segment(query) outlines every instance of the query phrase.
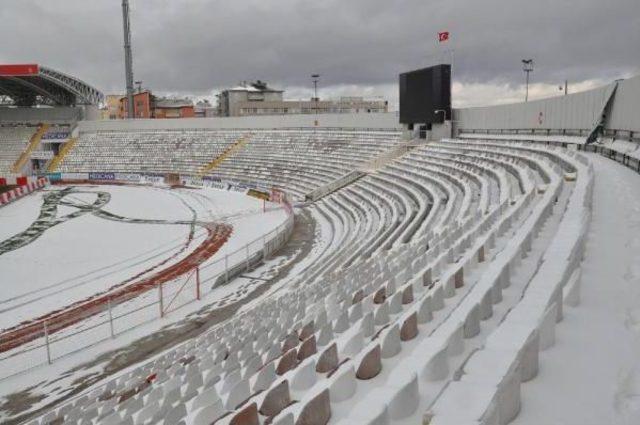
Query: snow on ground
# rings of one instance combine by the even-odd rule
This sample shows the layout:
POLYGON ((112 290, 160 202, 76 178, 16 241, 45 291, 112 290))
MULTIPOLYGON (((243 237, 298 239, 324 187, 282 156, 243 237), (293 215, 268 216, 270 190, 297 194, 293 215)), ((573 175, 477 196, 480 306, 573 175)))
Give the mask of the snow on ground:
MULTIPOLYGON (((48 229, 37 239, 30 244, 0 256, 3 289, 0 296, 0 328, 5 328, 102 291, 170 258, 161 268, 181 260, 203 240, 206 231, 198 227, 196 239, 183 251, 190 228, 189 224, 164 224, 130 223, 109 220, 90 214, 85 214, 48 229)), ((224 252, 232 252, 273 229, 285 221, 287 216, 284 210, 273 205, 263 214, 263 202, 243 194, 212 189, 189 189, 171 190, 156 188, 129 186, 79 186, 80 190, 108 191, 112 199, 103 210, 128 218, 170 220, 224 221, 233 224, 234 230, 224 252)), ((120 320, 117 332, 157 316, 158 307, 154 306, 120 320)), ((153 291, 114 309, 114 315, 122 314, 158 300, 157 292, 153 291)), ((18 202, 14 204, 19 207, 13 214, 34 218, 33 210, 39 210, 42 203, 41 193, 39 202, 18 202)), ((97 197, 92 193, 74 193, 63 199, 81 203, 92 203, 97 197)), ((21 226, 15 233, 26 228, 25 221, 16 220, 0 223, 3 234, 10 234, 9 225, 21 226)), ((215 263, 207 272, 224 272, 224 263, 213 258, 207 263, 215 263)), ((105 318, 94 318, 73 328, 83 329, 102 322, 105 318)), ((103 339, 108 331, 83 336, 93 342, 91 338, 103 339)), ((194 301, 193 291, 189 289, 181 303, 194 301)), ((64 211, 58 210, 58 217, 76 209, 66 206, 64 211)), ((227 295, 228 289, 207 298, 227 295)), ((170 298, 178 285, 164 295, 170 298)), ((232 257, 228 265, 233 265, 236 259, 232 257)), ((244 250, 239 258, 245 258, 244 250)), ((61 186, 51 190, 62 190, 61 186)))
POLYGON ((54 309, 86 298, 119 283, 170 255, 180 247, 176 243, 185 243, 190 228, 185 225, 146 225, 122 223, 104 220, 91 215, 85 215, 47 230, 43 236, 27 246, 4 254, 0 256, 0 268, 3 274, 2 292, 0 296, 0 328, 7 328, 24 320, 45 314, 54 309), (174 246, 174 248, 160 257, 130 264, 155 248, 174 246), (106 271, 99 271, 106 266, 119 265, 106 271))
POLYGON ((10 203, 0 208, 0 241, 4 240, 18 233, 27 229, 31 223, 37 219, 42 201, 42 191, 36 191, 22 198, 17 202, 10 203))
MULTIPOLYGON (((0 297, 0 328, 10 327, 24 320, 44 314, 54 309, 85 298, 123 281, 173 255, 186 243, 190 227, 186 225, 127 223, 107 220, 88 213, 47 229, 38 239, 23 247, 0 255, 0 268, 3 276, 2 291, 0 297)), ((33 210, 39 210, 43 193, 39 193, 40 202, 15 203, 18 213, 33 218, 33 210)), ((76 201, 93 202, 97 195, 89 193, 79 193, 64 197, 76 201)), ((57 217, 76 211, 73 207, 66 206, 58 211, 57 217)), ((122 191, 123 187, 98 187, 102 191, 122 191)), ((3 221, 0 225, 3 233, 12 233, 7 228, 11 225, 3 221)), ((173 210, 186 209, 178 200, 174 200, 173 210)), ((153 203, 147 198, 140 203, 145 209, 153 203)), ((128 188, 132 192, 142 193, 147 190, 143 188, 128 188)), ((195 248, 198 241, 193 241, 189 249, 195 248)), ((117 198, 113 204, 117 207, 117 198)))
MULTIPOLYGON (((209 287, 215 282, 215 278, 225 273, 225 256, 227 267, 246 262, 247 254, 251 255, 263 249, 263 237, 273 231, 286 221, 287 214, 284 209, 274 204, 267 203, 265 212, 263 201, 235 192, 227 192, 214 189, 200 190, 185 189, 180 192, 192 197, 193 204, 199 217, 213 221, 222 221, 230 224, 234 227, 231 237, 219 251, 201 265, 201 279, 209 287), (206 206, 210 204, 224 206, 224 209, 211 209, 206 206), (220 194, 224 194, 224 200, 220 199, 220 194)), ((229 287, 219 291, 230 291, 229 287)))
MULTIPOLYGON (((83 368, 70 373, 69 371, 98 357, 102 354, 126 346, 137 340, 181 321, 186 317, 196 317, 204 306, 219 305, 232 302, 239 292, 248 293, 246 287, 258 285, 267 280, 282 263, 282 258, 275 257, 251 272, 258 280, 243 277, 239 277, 224 285, 202 293, 202 301, 196 301, 190 292, 190 302, 160 318, 156 304, 115 321, 117 338, 109 339, 109 326, 105 314, 95 316, 70 330, 76 332, 81 329, 91 329, 56 343, 52 342, 52 354, 56 357, 69 350, 70 346, 95 343, 77 352, 68 354, 56 359, 51 365, 46 365, 46 353, 44 347, 36 348, 26 354, 3 360, 8 353, 0 354, 0 396, 5 395, 47 382, 52 385, 40 389, 49 396, 32 406, 34 410, 63 393, 65 388, 71 388, 70 383, 81 377, 101 372, 104 365, 104 360, 89 369, 83 368), (38 367, 26 372, 4 379, 11 371, 23 368, 27 364, 38 367)), ((248 240, 253 240, 283 222, 288 217, 282 208, 267 204, 268 213, 262 213, 262 202, 243 194, 212 189, 180 189, 174 191, 196 211, 199 219, 222 220, 233 224, 234 232, 228 242, 240 247, 248 240)), ((129 311, 147 303, 157 303, 157 291, 153 291, 113 309, 114 318, 124 309, 129 311)), ((128 197, 123 188, 114 186, 114 190, 120 199, 135 202, 136 197, 128 197)), ((109 212, 121 214, 136 212, 122 209, 116 204, 109 212)), ((52 339, 63 338, 72 332, 65 331, 55 335, 52 339)), ((312 259, 305 258, 298 266, 311 264, 312 259)), ((165 215, 156 218, 175 218, 175 216, 165 215)), ((99 186, 103 191, 106 186, 99 186)))
POLYGON ((640 175, 608 159, 592 154, 590 158, 594 165, 595 179, 592 220, 585 258, 582 266, 581 303, 576 307, 565 307, 563 320, 556 327, 556 344, 549 350, 540 353, 540 369, 537 378, 522 384, 522 410, 513 423, 517 425, 549 424, 560 425, 587 424, 607 424, 634 425, 640 422, 640 175))
MULTIPOLYGON (((0 365, 8 365, 7 369, 0 369, 0 400, 5 396, 34 386, 39 388, 35 392, 48 395, 42 401, 34 404, 31 410, 36 410, 51 401, 50 397, 55 398, 67 392, 78 379, 101 373, 110 359, 102 357, 104 353, 108 353, 128 346, 135 341, 161 330, 166 330, 188 318, 195 321, 204 305, 222 305, 219 301, 250 283, 252 279, 238 276, 226 285, 217 288, 208 294, 204 294, 201 301, 189 303, 161 318, 157 314, 157 305, 141 310, 145 322, 138 325, 132 322, 137 318, 133 318, 125 333, 118 334, 116 338, 109 338, 108 323, 92 329, 89 334, 78 334, 84 343, 93 338, 100 341, 79 351, 70 353, 58 358, 50 365, 42 362, 46 359, 46 353, 43 348, 36 349, 23 356, 0 361, 0 365), (10 372, 14 361, 19 368, 24 368, 25 364, 30 364, 35 368, 3 379, 4 372, 10 372), (98 358, 102 359, 90 368, 75 369, 80 365, 84 365, 98 358), (154 319, 149 321, 150 316, 154 319)), ((269 270, 274 268, 277 270, 280 259, 276 257, 250 273, 261 279, 269 279, 269 270)), ((99 320, 104 321, 104 317, 97 317, 87 320, 83 327, 90 326, 99 320)), ((118 376, 140 365, 136 363, 118 372, 118 376)), ((52 347, 54 356, 57 350, 55 342, 52 347)), ((145 361, 161 355, 161 351, 145 361)), ((259 297, 250 304, 256 303, 264 297, 259 297)), ((3 412, 0 412, 0 423, 3 418, 3 412)), ((142 295, 139 301, 144 300, 142 295)))
POLYGON ((332 252, 330 248, 336 240, 336 233, 332 225, 314 206, 307 208, 316 224, 316 229, 314 239, 314 243, 309 253, 302 259, 294 263, 287 277, 281 279, 268 290, 263 296, 243 305, 239 311, 248 311, 255 307, 267 297, 272 296, 283 288, 286 288, 293 282, 299 281, 301 275, 313 265, 321 263, 332 252))
MULTIPOLYGON (((105 206, 104 210, 114 214, 126 217, 165 220, 192 220, 191 204, 186 200, 184 205, 179 191, 165 189, 158 187, 114 186, 109 186, 108 188, 111 195, 111 201, 105 206)), ((104 186, 99 186, 99 188, 104 188, 104 186)))

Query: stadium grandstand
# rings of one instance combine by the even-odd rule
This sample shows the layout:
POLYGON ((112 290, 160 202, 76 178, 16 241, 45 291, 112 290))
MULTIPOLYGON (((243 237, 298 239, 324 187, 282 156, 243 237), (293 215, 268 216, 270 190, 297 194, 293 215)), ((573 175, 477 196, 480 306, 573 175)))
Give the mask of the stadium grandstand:
MULTIPOLYGON (((1 136, 12 153, 2 165, 15 172, 16 154, 27 151, 35 130, 48 140, 66 140, 40 173, 26 172, 28 190, 1 197, 0 270, 8 286, 0 316, 0 384, 6 394, 31 394, 5 399, 0 415, 8 423, 51 424, 463 424, 552 423, 553 418, 570 417, 581 423, 609 423, 612 406, 587 407, 586 400, 605 400, 619 381, 620 367, 631 367, 639 351, 631 342, 638 310, 637 231, 640 193, 639 116, 634 112, 640 95, 640 76, 581 93, 519 104, 453 110, 426 123, 399 124, 397 114, 362 114, 162 120, 81 121, 36 128, 15 124, 1 136)), ((633 419, 632 404, 615 413, 633 419)), ((631 400, 635 392, 620 390, 616 396, 631 400)))
POLYGON ((0 66, 0 175, 14 179, 16 176, 46 171, 65 144, 71 142, 70 137, 78 121, 85 119, 96 119, 98 112, 98 108, 105 98, 101 92, 77 78, 38 64, 6 64, 0 66))
POLYGON ((84 104, 96 105, 102 102, 104 96, 96 89, 78 79, 47 67, 36 64, 13 64, 11 65, 0 65, 0 90, 3 104, 21 107, 30 107, 38 105, 63 106, 72 106, 84 104))
MULTIPOLYGON (((211 105, 203 102, 197 115, 191 100, 153 96, 134 76, 129 0, 121 0, 126 95, 108 98, 81 79, 38 64, 0 64, 0 423, 36 425, 441 425, 640 424, 640 113, 640 75, 587 90, 561 96, 528 101, 533 59, 522 60, 526 81, 525 103, 454 109, 452 101, 453 52, 448 31, 439 32, 434 56, 451 60, 398 75, 399 112, 387 112, 387 102, 348 95, 332 106, 318 97, 318 83, 330 81, 335 92, 349 94, 353 87, 371 95, 374 85, 402 55, 416 62, 423 53, 419 30, 433 26, 407 6, 421 28, 377 5, 363 16, 354 8, 333 26, 320 25, 323 9, 295 7, 295 19, 276 9, 285 26, 265 19, 267 7, 209 19, 210 4, 168 5, 142 21, 157 31, 141 34, 147 49, 140 57, 145 79, 165 95, 223 83, 222 79, 201 81, 201 74, 261 74, 289 84, 301 77, 276 78, 284 69, 312 69, 313 98, 292 103, 260 81, 221 92, 218 117, 206 117, 211 105), (301 21, 308 40, 290 22, 306 15, 312 24, 301 21), (255 15, 270 26, 267 33, 247 19, 255 15), (399 21, 408 32, 395 41, 399 21), (343 73, 324 76, 338 62, 343 73), (374 61, 365 61, 369 47, 374 46, 374 61), (98 119, 106 100, 105 115, 123 119, 98 119), (280 43, 284 31, 296 43, 280 43), (355 27, 357 38, 340 29, 355 27), (350 69, 343 57, 358 64, 350 69)), ((50 47, 32 25, 25 25, 56 63, 82 63, 64 58, 63 33, 72 33, 73 56, 84 45, 94 49, 87 70, 110 73, 113 4, 91 5, 91 19, 68 18, 64 31, 41 3, 39 12, 54 28, 50 47), (88 23, 99 37, 79 37, 74 22, 88 23)), ((480 51, 485 74, 501 67, 485 54, 491 38, 460 62, 476 63, 480 51)), ((495 31, 501 41, 530 50, 529 29, 526 41, 495 31)), ((576 13, 594 37, 600 37, 591 21, 576 13)), ((598 27, 608 29, 604 14, 593 12, 598 27)), ((574 64, 564 56, 574 45, 567 39, 561 62, 574 64)), ((106 75, 92 75, 105 86, 112 85, 106 75)), ((137 16, 151 7, 138 1, 137 16)), ((477 22, 481 11, 465 6, 477 22)))

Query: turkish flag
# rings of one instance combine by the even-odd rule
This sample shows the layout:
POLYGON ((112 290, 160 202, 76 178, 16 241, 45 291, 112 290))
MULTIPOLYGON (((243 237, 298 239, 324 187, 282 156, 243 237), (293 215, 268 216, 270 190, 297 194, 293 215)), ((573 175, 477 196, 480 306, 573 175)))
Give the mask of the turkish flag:
POLYGON ((444 42, 449 40, 449 32, 447 31, 443 32, 438 32, 438 38, 439 42, 444 42))

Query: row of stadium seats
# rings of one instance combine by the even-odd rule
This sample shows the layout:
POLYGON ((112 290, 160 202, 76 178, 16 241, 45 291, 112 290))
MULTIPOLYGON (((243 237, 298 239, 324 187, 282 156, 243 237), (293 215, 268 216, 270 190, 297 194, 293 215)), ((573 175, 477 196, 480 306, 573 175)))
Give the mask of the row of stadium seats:
POLYGON ((26 148, 32 135, 36 132, 36 127, 22 126, 0 126, 0 176, 10 174, 14 165, 26 148))
POLYGON ((236 130, 212 132, 189 130, 177 131, 104 132, 83 134, 72 151, 66 157, 60 167, 60 171, 81 171, 148 172, 180 172, 196 174, 201 167, 222 153, 224 149, 242 136, 242 132, 236 130))
POLYGON ((213 174, 224 179, 266 182, 298 194, 306 193, 349 172, 369 159, 376 156, 398 143, 400 134, 396 132, 344 131, 336 130, 275 130, 254 134, 251 141, 239 153, 223 163, 213 174))
MULTIPOLYGON (((463 423, 506 424, 519 412, 519 383, 536 376, 538 352, 552 345, 555 320, 561 312, 563 288, 551 277, 532 290, 525 285, 536 272, 554 232, 560 232, 564 243, 571 238, 562 233, 563 216, 571 213, 567 206, 584 201, 590 177, 583 159, 561 149, 512 143, 452 140, 421 145, 391 163, 307 207, 322 229, 323 249, 314 252, 307 268, 277 284, 289 289, 268 297, 204 334, 167 351, 46 413, 32 424, 239 424, 388 424, 426 417, 434 424, 463 423)), ((325 134, 325 147, 316 133, 284 132, 262 132, 262 143, 253 143, 228 165, 215 171, 226 178, 243 177, 291 188, 301 193, 330 180, 384 149, 385 137, 394 145, 397 135, 362 133, 333 147, 325 134)), ((113 149, 111 159, 117 163, 129 154, 113 149)), ((68 171, 89 171, 83 163, 74 169, 68 162, 68 171)), ((567 256, 547 259, 541 268, 567 256)))
POLYGON ((229 130, 187 130, 165 131, 105 132, 83 134, 71 153, 64 160, 59 171, 91 172, 95 171, 179 173, 196 174, 238 140, 246 136, 249 140, 241 150, 225 160, 208 173, 213 176, 239 182, 259 182, 283 188, 295 194, 303 194, 344 174, 399 142, 399 132, 328 130, 259 130, 251 131, 229 130))
POLYGON ((537 143, 560 144, 577 147, 579 149, 590 152, 595 152, 614 160, 636 171, 640 172, 640 144, 636 141, 625 140, 612 137, 599 137, 595 143, 586 144, 586 137, 582 136, 551 136, 534 134, 528 135, 514 135, 492 134, 468 133, 466 134, 461 134, 460 138, 473 140, 500 141, 511 138, 517 140, 524 140, 537 143))

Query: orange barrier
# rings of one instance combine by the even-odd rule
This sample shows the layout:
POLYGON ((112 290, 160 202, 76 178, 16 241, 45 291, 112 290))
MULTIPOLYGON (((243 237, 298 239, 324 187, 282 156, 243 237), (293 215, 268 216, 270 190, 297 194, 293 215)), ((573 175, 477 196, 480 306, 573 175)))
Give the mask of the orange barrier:
MULTIPOLYGON (((0 206, 10 203, 34 191, 44 187, 49 183, 47 178, 40 178, 35 181, 28 181, 27 177, 18 177, 16 180, 21 186, 0 194, 0 206)), ((2 179, 6 181, 6 179, 2 179)))

